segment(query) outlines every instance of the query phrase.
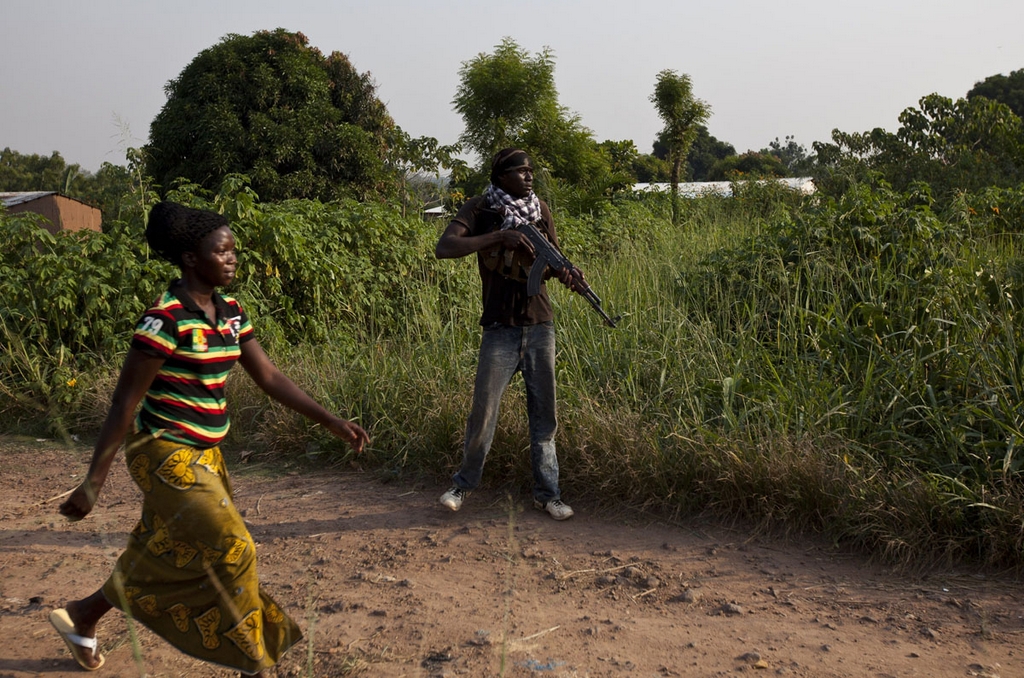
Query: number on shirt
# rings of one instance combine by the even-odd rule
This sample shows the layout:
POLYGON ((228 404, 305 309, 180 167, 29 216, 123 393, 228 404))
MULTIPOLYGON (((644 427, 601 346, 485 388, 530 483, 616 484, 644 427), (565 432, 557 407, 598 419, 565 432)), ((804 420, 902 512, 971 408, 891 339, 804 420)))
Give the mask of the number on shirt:
POLYGON ((161 330, 163 324, 163 320, 159 318, 150 316, 146 316, 143 321, 139 331, 143 333, 156 334, 161 330))

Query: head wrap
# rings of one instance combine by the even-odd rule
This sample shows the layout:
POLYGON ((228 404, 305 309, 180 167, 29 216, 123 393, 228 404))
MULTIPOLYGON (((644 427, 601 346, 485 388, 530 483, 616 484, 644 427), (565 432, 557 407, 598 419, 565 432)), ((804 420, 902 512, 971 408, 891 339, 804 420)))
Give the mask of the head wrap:
POLYGON ((484 194, 487 205, 505 216, 500 230, 518 227, 526 223, 535 223, 541 219, 540 201, 532 190, 525 196, 517 198, 509 194, 499 186, 499 177, 510 170, 531 166, 530 159, 524 151, 514 148, 507 148, 498 152, 492 161, 491 174, 491 182, 484 194))
POLYGON ((164 201, 157 204, 151 209, 146 229, 146 239, 152 250, 162 258, 180 267, 182 266, 182 253, 187 252, 195 252, 204 238, 217 229, 229 225, 227 219, 222 215, 212 211, 190 208, 176 203, 164 201))
POLYGON ((525 166, 531 166, 529 157, 524 151, 514 148, 507 148, 498 152, 493 159, 491 169, 490 180, 492 184, 497 184, 500 176, 510 170, 525 166))

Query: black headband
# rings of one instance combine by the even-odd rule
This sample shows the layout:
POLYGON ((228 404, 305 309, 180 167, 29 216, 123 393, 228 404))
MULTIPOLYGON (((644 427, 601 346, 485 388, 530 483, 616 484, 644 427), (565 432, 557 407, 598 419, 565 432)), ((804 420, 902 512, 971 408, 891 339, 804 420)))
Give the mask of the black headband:
POLYGON ((510 170, 525 166, 530 166, 530 158, 523 150, 512 148, 501 150, 496 155, 492 163, 491 174, 490 179, 492 184, 497 184, 499 176, 510 170))

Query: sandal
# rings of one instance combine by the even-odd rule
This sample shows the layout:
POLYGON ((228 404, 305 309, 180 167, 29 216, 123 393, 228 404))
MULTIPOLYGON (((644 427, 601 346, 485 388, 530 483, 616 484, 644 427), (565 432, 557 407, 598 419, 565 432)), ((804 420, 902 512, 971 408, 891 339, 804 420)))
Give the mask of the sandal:
POLYGON ((90 671, 97 670, 102 667, 106 658, 97 653, 98 644, 95 637, 90 638, 81 636, 75 633, 75 627, 65 609, 55 609, 50 613, 49 620, 66 644, 76 662, 84 669, 90 671), (84 653, 88 650, 98 663, 94 666, 87 664, 88 655, 84 653))

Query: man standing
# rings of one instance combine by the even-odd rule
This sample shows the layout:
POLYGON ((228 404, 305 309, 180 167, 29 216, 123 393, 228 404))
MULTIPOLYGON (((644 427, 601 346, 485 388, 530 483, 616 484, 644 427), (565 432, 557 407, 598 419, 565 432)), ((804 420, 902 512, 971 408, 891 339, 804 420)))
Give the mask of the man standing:
MULTIPOLYGON (((561 501, 555 445, 556 422, 553 312, 545 286, 535 296, 528 296, 526 280, 536 254, 528 238, 516 228, 525 223, 534 223, 557 248, 557 238, 549 207, 533 193, 533 167, 526 153, 515 148, 499 151, 492 162, 491 183, 483 195, 467 200, 436 243, 437 258, 454 258, 476 253, 482 285, 483 310, 480 323, 483 329, 471 412, 467 423, 462 466, 453 477, 453 485, 440 499, 441 504, 457 512, 470 491, 477 488, 497 424, 501 397, 515 373, 521 371, 526 387, 534 504, 557 520, 572 518, 573 510, 561 501)), ((583 274, 577 269, 558 274, 561 281, 575 291, 583 274)))

